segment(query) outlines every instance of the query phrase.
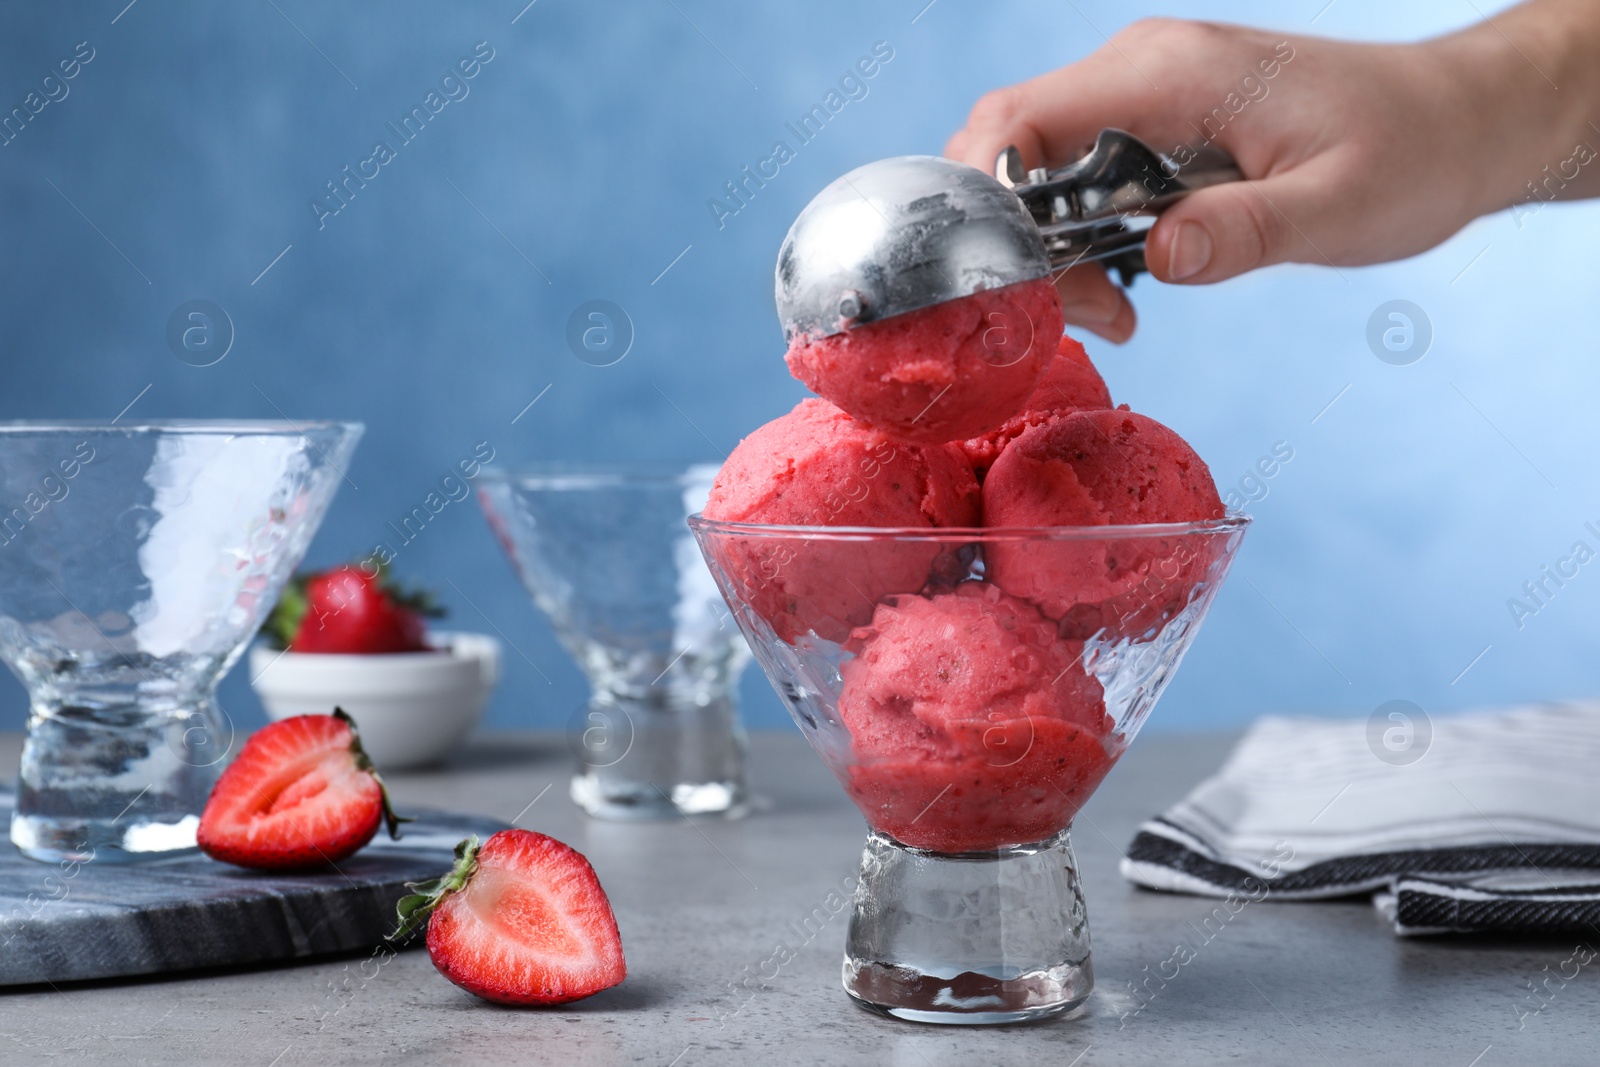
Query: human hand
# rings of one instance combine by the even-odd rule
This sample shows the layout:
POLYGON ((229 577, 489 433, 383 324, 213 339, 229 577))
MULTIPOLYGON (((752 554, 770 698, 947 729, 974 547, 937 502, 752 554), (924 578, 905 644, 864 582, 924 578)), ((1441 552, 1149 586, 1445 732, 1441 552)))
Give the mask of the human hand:
MULTIPOLYGON (((1496 23, 1417 45, 1357 44, 1221 25, 1159 19, 1136 22, 1083 61, 981 97, 945 154, 989 172, 1006 145, 1016 145, 1027 167, 1059 166, 1082 154, 1104 126, 1126 129, 1182 164, 1192 151, 1211 143, 1233 155, 1247 180, 1199 190, 1163 212, 1147 236, 1146 259, 1152 275, 1165 282, 1212 283, 1267 265, 1288 261, 1332 265, 1370 264, 1415 255, 1441 242, 1478 215, 1528 197, 1522 187, 1570 157, 1594 94, 1552 26, 1553 9, 1600 29, 1595 7, 1554 0, 1514 10, 1496 23), (1577 91, 1559 94, 1545 78, 1552 72, 1577 91)), ((1135 331, 1135 313, 1125 294, 1096 263, 1067 270, 1057 281, 1068 321, 1120 343, 1135 331)))

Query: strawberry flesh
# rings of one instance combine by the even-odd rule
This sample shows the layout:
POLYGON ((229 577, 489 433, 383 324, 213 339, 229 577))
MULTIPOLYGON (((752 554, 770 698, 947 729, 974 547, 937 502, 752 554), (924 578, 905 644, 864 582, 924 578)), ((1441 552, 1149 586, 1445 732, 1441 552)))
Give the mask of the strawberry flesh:
POLYGON ((627 972, 614 912, 591 866, 580 853, 547 836, 518 828, 497 832, 464 861, 476 865, 464 871, 464 887, 444 891, 428 923, 427 948, 435 965, 450 981, 479 996, 498 1003, 521 1005, 558 1004, 583 998, 622 982, 627 972))
POLYGON ((271 869, 298 869, 338 863, 369 843, 389 812, 381 780, 360 748, 351 722, 343 714, 299 716, 270 724, 249 738, 235 761, 222 773, 205 807, 197 833, 199 847, 212 858, 244 867, 271 869))

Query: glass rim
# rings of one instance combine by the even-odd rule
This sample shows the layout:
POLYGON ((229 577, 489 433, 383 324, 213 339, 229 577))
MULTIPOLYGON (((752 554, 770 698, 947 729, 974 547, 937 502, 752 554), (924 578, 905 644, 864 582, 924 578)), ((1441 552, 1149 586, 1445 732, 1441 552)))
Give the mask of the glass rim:
POLYGON ((688 517, 688 525, 694 533, 738 536, 755 538, 850 542, 854 541, 964 543, 976 541, 1090 541, 1223 534, 1245 530, 1254 519, 1244 512, 1231 512, 1219 519, 1190 522, 1078 526, 909 527, 809 526, 732 522, 707 519, 700 512, 688 517))
POLYGON ((507 485, 515 488, 548 491, 564 491, 628 487, 662 488, 666 487, 685 488, 691 485, 709 485, 721 465, 711 462, 676 464, 662 463, 563 461, 550 461, 506 467, 485 466, 477 479, 507 485), (696 468, 705 468, 705 476, 690 476, 696 468))
POLYGON ((300 435, 319 430, 365 431, 365 424, 354 420, 223 419, 181 419, 120 422, 80 419, 58 419, 54 420, 0 420, 0 435, 28 435, 54 433, 177 433, 251 435, 255 436, 300 435))

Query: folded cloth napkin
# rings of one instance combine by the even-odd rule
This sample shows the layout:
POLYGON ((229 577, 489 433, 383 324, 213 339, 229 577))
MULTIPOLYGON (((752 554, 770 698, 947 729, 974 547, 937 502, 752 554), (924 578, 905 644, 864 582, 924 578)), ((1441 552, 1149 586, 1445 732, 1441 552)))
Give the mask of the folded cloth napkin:
POLYGON ((1187 798, 1141 827, 1120 867, 1125 878, 1143 887, 1211 896, 1304 901, 1368 893, 1398 933, 1600 931, 1600 703, 1524 707, 1429 718, 1416 706, 1392 701, 1365 722, 1266 717, 1252 725, 1219 772, 1196 787, 1187 798))

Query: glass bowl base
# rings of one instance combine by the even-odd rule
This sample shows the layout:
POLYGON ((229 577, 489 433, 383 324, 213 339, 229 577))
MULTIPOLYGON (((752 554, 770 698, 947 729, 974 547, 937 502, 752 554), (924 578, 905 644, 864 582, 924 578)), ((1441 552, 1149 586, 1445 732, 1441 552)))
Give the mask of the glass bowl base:
POLYGON ((675 783, 665 788, 650 783, 623 780, 590 770, 578 773, 572 778, 569 793, 574 803, 591 816, 612 821, 644 821, 674 818, 685 815, 709 815, 732 819, 742 817, 748 810, 746 787, 742 781, 694 782, 675 783))
POLYGON ((233 746, 233 732, 209 694, 151 708, 131 699, 107 702, 81 698, 75 702, 49 706, 36 701, 22 753, 10 833, 11 841, 24 856, 46 862, 136 863, 195 853, 200 815, 220 772, 223 758, 233 746))
POLYGON ((1008 979, 969 973, 943 977, 919 973, 907 968, 845 960, 844 988, 858 1006, 888 1017, 925 1024, 974 1026, 1003 1025, 1040 1021, 1069 1013, 1087 1001, 1093 985, 1092 963, 1087 957, 1080 963, 1008 979))
POLYGON ((20 853, 32 860, 57 864, 80 863, 112 864, 143 863, 198 853, 196 837, 199 818, 191 813, 173 822, 64 818, 54 819, 36 816, 14 816, 11 823, 10 839, 20 853))
POLYGON ((618 821, 674 819, 685 815, 736 818, 746 813, 748 797, 744 768, 745 738, 731 691, 695 695, 677 692, 665 684, 641 696, 617 693, 601 686, 569 728, 569 743, 579 761, 570 788, 571 800, 592 817, 618 821))
POLYGON ((843 975, 844 990, 861 1005, 890 1016, 916 1022, 962 1025, 995 1025, 1047 1018, 1068 1012, 1085 1001, 1094 987, 1087 918, 1074 859, 1066 831, 1046 841, 979 852, 943 853, 911 848, 877 831, 866 842, 847 941, 843 975))

